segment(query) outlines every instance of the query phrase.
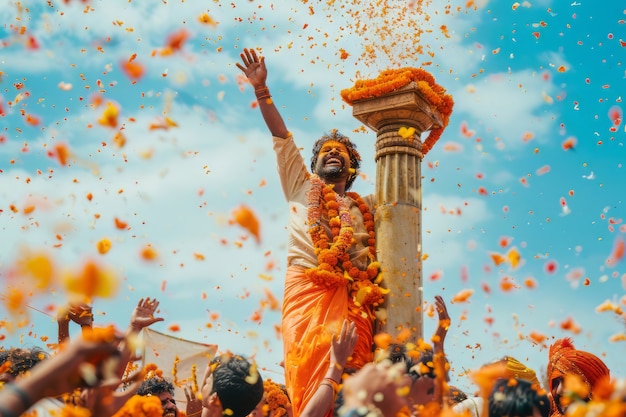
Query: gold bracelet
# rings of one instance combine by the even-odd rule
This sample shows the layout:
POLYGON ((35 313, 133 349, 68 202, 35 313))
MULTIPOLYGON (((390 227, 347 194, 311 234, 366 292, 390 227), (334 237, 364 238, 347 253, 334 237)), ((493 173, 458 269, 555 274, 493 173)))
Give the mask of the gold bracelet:
POLYGON ((269 93, 268 94, 261 96, 257 96, 257 101, 264 99, 268 99, 272 97, 269 93))
POLYGON ((331 389, 333 400, 334 401, 336 400, 337 396, 337 392, 334 388, 330 383, 324 381, 320 383, 320 386, 327 386, 331 389))
POLYGON ((338 385, 339 385, 336 381, 331 378, 325 377, 320 384, 321 385, 326 385, 330 387, 333 393, 333 394, 334 399, 337 395, 338 391, 338 385))

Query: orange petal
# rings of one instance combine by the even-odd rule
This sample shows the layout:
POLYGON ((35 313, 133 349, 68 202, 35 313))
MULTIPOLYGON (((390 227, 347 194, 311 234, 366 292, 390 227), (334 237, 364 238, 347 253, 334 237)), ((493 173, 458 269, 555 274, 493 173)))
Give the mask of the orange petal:
POLYGON ((460 303, 467 302, 472 295, 473 295, 474 291, 473 289, 465 289, 458 292, 458 293, 454 295, 451 301, 451 303, 460 303))
POLYGON ((253 235, 257 243, 260 243, 260 224, 258 219, 254 212, 248 207, 243 204, 235 209, 232 213, 234 222, 245 229, 253 235))
POLYGON ((104 238, 99 241, 98 241, 96 245, 97 249, 100 254, 106 254, 111 248, 111 241, 108 239, 104 238))

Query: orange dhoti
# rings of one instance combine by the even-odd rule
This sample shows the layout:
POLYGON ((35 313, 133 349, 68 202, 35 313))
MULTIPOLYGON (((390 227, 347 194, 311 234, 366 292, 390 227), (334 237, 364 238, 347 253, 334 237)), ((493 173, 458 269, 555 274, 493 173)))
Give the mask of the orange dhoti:
POLYGON ((315 392, 330 366, 330 349, 332 336, 339 333, 344 319, 348 319, 356 324, 358 339, 352 356, 345 367, 349 369, 359 369, 365 364, 373 360, 373 322, 369 307, 358 307, 349 299, 348 284, 333 288, 324 287, 315 284, 305 277, 305 268, 300 266, 290 266, 287 271, 282 312, 282 331, 284 350, 285 382, 292 403, 294 416, 298 417, 315 392))

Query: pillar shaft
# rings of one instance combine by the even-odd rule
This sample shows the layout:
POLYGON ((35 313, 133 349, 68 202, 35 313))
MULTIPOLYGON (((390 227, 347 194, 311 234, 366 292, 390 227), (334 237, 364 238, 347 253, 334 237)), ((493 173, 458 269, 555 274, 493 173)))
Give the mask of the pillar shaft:
POLYGON ((386 297, 384 305, 386 313, 380 321, 377 331, 387 333, 395 337, 405 329, 410 329, 410 339, 416 341, 423 337, 421 246, 421 212, 422 208, 421 171, 421 133, 442 125, 441 115, 420 93, 414 82, 401 89, 375 98, 361 100, 353 103, 353 116, 377 133, 376 146, 376 194, 377 205, 375 216, 377 243, 377 254, 383 276, 382 286, 390 290, 386 297), (412 136, 406 135, 406 129, 416 129, 412 136))
POLYGON ((400 129, 409 127, 405 124, 391 123, 383 127, 377 132, 376 149, 376 196, 377 206, 375 214, 378 259, 381 263, 383 275, 383 287, 390 290, 385 302, 386 319, 378 330, 396 336, 404 329, 410 329, 412 339, 423 338, 423 322, 421 310, 422 301, 421 246, 421 158, 419 133, 416 129, 416 136, 407 140, 398 133, 400 129))

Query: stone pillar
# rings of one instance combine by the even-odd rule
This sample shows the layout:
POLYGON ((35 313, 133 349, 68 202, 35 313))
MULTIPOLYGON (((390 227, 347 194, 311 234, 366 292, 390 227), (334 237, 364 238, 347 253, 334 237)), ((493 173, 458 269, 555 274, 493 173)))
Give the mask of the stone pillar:
POLYGON ((414 81, 403 88, 379 97, 353 102, 353 116, 377 133, 376 146, 376 196, 377 206, 375 214, 377 245, 377 254, 383 276, 382 286, 390 290, 384 305, 386 313, 377 331, 387 333, 394 337, 407 328, 411 331, 411 339, 415 341, 423 337, 421 245, 421 215, 422 205, 421 174, 422 144, 420 140, 421 133, 442 126, 441 115, 420 93, 414 81))

